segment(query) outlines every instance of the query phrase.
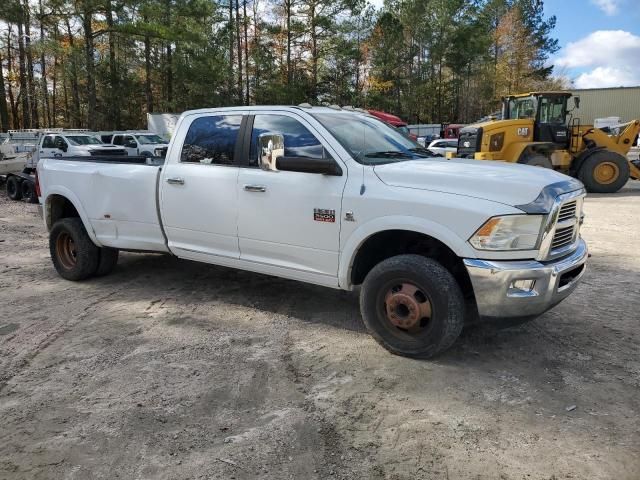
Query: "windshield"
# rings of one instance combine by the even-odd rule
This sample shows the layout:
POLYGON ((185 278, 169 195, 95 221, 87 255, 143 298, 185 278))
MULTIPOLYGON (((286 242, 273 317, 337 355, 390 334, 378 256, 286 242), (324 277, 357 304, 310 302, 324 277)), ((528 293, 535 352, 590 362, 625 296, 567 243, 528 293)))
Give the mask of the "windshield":
POLYGON ((137 140, 138 138, 139 143, 144 145, 153 144, 166 144, 167 142, 161 138, 161 137, 155 134, 144 134, 140 135, 136 135, 137 140))
POLYGON ((411 133, 410 132, 407 126, 398 126, 397 129, 406 136, 407 136, 411 133))
POLYGON ((104 143, 95 137, 87 135, 77 135, 75 136, 65 136, 66 140, 73 145, 100 145, 104 143))
POLYGON ((374 165, 434 157, 435 155, 394 128, 381 121, 369 116, 350 113, 315 113, 311 114, 328 129, 357 162, 369 165, 374 165))
POLYGON ((540 116, 539 118, 541 123, 560 124, 564 124, 566 117, 566 97, 560 96, 553 97, 543 97, 539 100, 540 104, 540 116))
POLYGON ((532 97, 524 97, 520 98, 513 98, 509 100, 509 119, 533 119, 535 116, 535 99, 532 97))

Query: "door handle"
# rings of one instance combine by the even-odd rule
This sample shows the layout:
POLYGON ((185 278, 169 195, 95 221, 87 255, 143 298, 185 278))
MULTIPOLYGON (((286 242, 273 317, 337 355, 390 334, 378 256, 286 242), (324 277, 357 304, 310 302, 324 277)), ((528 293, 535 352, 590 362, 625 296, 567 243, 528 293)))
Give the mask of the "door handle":
POLYGON ((183 178, 168 178, 167 181, 167 183, 174 185, 184 185, 184 183, 185 183, 183 178))
POLYGON ((244 190, 252 192, 266 192, 266 188, 265 186, 257 185, 244 185, 244 190))

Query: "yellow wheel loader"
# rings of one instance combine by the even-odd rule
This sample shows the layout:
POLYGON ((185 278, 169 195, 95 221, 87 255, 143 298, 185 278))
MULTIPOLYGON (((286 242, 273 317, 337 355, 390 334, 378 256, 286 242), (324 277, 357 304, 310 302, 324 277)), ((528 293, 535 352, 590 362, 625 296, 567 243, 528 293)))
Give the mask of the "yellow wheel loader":
POLYGON ((589 192, 610 193, 618 191, 630 178, 640 180, 640 162, 632 163, 625 158, 640 130, 640 119, 619 126, 619 132, 609 133, 589 125, 584 125, 572 114, 579 106, 579 97, 574 97, 574 106, 570 111, 567 107, 571 92, 533 92, 503 98, 502 119, 485 121, 465 127, 460 132, 457 156, 482 160, 500 160, 556 169, 582 180, 589 192))

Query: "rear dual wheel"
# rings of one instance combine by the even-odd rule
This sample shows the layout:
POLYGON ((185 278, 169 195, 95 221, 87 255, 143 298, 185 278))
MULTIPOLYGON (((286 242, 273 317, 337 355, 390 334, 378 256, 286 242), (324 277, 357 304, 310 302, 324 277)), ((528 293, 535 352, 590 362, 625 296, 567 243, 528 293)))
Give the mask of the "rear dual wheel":
POLYGON ((18 201, 22 199, 23 194, 22 193, 22 182, 20 178, 12 175, 7 180, 6 190, 7 192, 7 196, 12 200, 18 201))
POLYGON ((437 355, 450 347, 458 337, 462 329, 464 321, 464 300, 458 284, 450 272, 434 260, 418 255, 399 255, 385 260, 374 267, 366 277, 361 290, 360 305, 363 319, 370 333, 378 343, 393 353, 410 357, 427 358, 437 355))
POLYGON ((109 248, 100 248, 96 246, 88 235, 80 218, 75 217, 59 219, 50 230, 49 243, 51 257, 55 268, 59 275, 68 280, 76 281, 83 280, 95 275, 105 275, 111 272, 117 263, 118 255, 118 250, 109 248))

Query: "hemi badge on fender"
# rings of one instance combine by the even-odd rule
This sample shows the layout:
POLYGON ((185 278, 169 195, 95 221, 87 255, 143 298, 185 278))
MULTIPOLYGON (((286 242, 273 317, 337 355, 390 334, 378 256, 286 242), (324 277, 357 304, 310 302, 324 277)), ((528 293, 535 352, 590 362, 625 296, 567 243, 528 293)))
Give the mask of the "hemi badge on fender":
POLYGON ((325 222, 335 223, 335 210, 321 209, 316 208, 314 211, 314 221, 325 222))

